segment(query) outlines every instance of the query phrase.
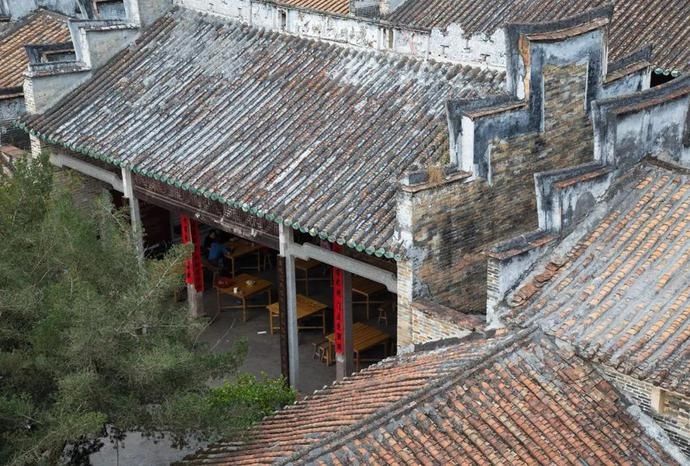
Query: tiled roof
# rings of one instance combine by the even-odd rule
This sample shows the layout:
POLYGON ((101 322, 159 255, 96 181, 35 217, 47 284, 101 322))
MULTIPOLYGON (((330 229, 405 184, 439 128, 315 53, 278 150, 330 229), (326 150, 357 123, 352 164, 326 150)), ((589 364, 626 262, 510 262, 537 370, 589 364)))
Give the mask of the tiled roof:
POLYGON ((444 103, 451 95, 468 97, 502 92, 503 74, 493 71, 421 61, 344 47, 253 28, 178 8, 158 22, 139 43, 99 70, 95 77, 42 116, 27 117, 28 126, 52 142, 120 164, 130 165, 138 172, 287 224, 379 254, 397 250, 394 240, 396 183, 406 169, 416 164, 422 166, 448 159, 448 135, 444 103))
POLYGON ((183 464, 348 464, 633 464, 639 465, 678 464, 641 427, 625 410, 626 406, 617 391, 590 366, 572 354, 561 351, 544 336, 523 334, 493 341, 478 340, 457 344, 448 348, 392 359, 327 388, 312 398, 281 411, 258 426, 248 444, 218 444, 189 457, 183 464))
POLYGON ((690 353, 690 175, 646 164, 636 181, 630 186, 623 187, 621 198, 614 201, 614 209, 564 258, 549 264, 544 272, 520 288, 512 300, 515 307, 507 317, 514 322, 531 324, 536 321, 548 333, 572 343, 583 356, 611 366, 625 373, 682 394, 690 395, 690 373, 688 364, 690 353))
POLYGON ((612 60, 622 58, 648 45, 653 44, 653 64, 662 68, 685 70, 690 62, 690 3, 686 0, 500 0, 490 1, 462 0, 407 0, 404 5, 384 18, 395 23, 426 29, 435 27, 444 28, 451 23, 459 23, 465 32, 491 34, 506 23, 515 22, 541 22, 561 19, 593 8, 614 4, 615 8, 609 36, 612 60))
POLYGON ((347 15, 349 12, 349 8, 350 0, 279 0, 280 4, 305 8, 332 13, 347 15))
POLYGON ((340 383, 335 383, 292 405, 263 421, 252 434, 249 444, 229 443, 212 445, 201 453, 188 458, 184 464, 203 464, 214 457, 218 463, 241 465, 269 464, 326 439, 335 433, 376 416, 378 412, 387 410, 407 396, 448 375, 461 368, 466 368, 487 355, 492 349, 506 343, 504 339, 497 338, 493 340, 481 340, 481 345, 474 341, 423 353, 412 353, 388 359, 354 374, 340 383))
POLYGON ((12 88, 21 87, 24 81, 23 74, 27 69, 28 59, 24 46, 51 43, 63 43, 70 40, 70 35, 67 23, 67 18, 55 13, 39 10, 0 34, 0 88, 12 88))

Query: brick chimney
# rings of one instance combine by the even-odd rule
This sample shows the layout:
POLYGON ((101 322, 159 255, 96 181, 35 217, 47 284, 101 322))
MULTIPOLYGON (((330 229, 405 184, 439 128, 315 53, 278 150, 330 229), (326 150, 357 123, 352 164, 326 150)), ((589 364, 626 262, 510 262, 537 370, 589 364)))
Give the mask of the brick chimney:
POLYGON ((386 15, 391 13, 404 4, 406 0, 378 0, 379 11, 381 16, 386 15))
POLYGON ((128 19, 135 24, 142 27, 148 26, 172 8, 172 0, 124 0, 124 4, 128 19))

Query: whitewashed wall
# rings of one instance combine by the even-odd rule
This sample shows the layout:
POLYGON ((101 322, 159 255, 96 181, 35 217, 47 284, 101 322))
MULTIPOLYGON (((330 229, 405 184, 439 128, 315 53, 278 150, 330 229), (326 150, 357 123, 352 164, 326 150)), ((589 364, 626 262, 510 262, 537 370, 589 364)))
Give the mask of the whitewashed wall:
POLYGON ((39 8, 44 8, 74 17, 76 5, 76 0, 0 0, 0 6, 2 6, 7 14, 14 20, 21 18, 29 14, 39 8))
POLYGON ((445 32, 434 28, 430 35, 430 57, 437 60, 449 60, 455 62, 485 65, 491 67, 502 68, 506 67, 506 50, 505 35, 503 29, 499 29, 490 36, 482 34, 467 36, 458 24, 450 24, 445 32))
POLYGON ((19 97, 0 99, 0 126, 5 122, 14 120, 23 114, 25 110, 25 106, 23 97, 19 96, 19 97))
POLYGON ((497 68, 505 68, 505 37, 502 29, 490 36, 480 35, 467 36, 458 25, 452 24, 445 30, 433 29, 431 32, 397 28, 375 21, 357 17, 322 13, 306 9, 282 7, 270 2, 251 0, 218 0, 211 2, 207 0, 174 0, 175 4, 191 9, 225 17, 258 27, 262 27, 271 30, 280 30, 303 37, 312 38, 364 48, 393 51, 401 54, 456 63, 497 68), (392 48, 389 37, 392 33, 392 48))

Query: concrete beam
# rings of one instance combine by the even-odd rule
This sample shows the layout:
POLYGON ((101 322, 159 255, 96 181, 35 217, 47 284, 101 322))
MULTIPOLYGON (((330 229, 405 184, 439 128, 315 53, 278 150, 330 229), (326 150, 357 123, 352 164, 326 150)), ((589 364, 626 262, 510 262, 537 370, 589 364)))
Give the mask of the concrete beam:
POLYGON ((293 242, 289 247, 289 253, 304 260, 314 259, 318 261, 382 284, 391 292, 397 294, 397 278, 395 274, 380 268, 311 244, 305 244, 301 245, 293 242))
POLYGON ((60 168, 67 167, 87 176, 97 179, 106 183, 116 190, 124 193, 124 189, 122 179, 115 174, 111 172, 101 168, 75 158, 64 154, 52 154, 50 157, 50 162, 54 165, 60 168))

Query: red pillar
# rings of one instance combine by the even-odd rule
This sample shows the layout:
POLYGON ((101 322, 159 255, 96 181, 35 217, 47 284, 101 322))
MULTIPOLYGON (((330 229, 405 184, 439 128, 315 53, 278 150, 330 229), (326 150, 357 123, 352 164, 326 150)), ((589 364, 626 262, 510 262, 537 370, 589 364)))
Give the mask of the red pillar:
POLYGON ((185 261, 186 283, 194 286, 195 290, 199 292, 204 291, 203 268, 201 258, 201 242, 198 222, 190 219, 187 215, 181 215, 181 221, 182 241, 184 244, 193 243, 194 248, 190 258, 185 261))
MULTIPOLYGON (((350 375, 354 370, 352 338, 352 323, 351 274, 339 268, 332 267, 333 281, 334 332, 336 368, 336 376, 338 380, 350 375)), ((338 253, 342 253, 342 246, 333 243, 332 250, 338 253)))
MULTIPOLYGON (((344 351, 344 305, 343 274, 343 270, 332 266, 333 288, 334 325, 334 338, 336 355, 342 355, 344 351)), ((333 252, 340 252, 341 246, 337 245, 333 245, 333 252)))
POLYGON ((193 250, 190 258, 185 261, 185 278, 187 285, 188 302, 190 309, 190 313, 194 316, 200 316, 204 314, 203 303, 203 295, 204 287, 203 270, 201 258, 201 242, 198 222, 189 218, 189 216, 183 214, 180 218, 181 222, 181 229, 182 241, 184 244, 193 243, 193 250))

